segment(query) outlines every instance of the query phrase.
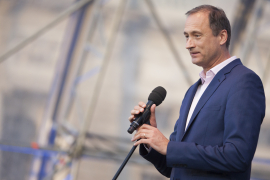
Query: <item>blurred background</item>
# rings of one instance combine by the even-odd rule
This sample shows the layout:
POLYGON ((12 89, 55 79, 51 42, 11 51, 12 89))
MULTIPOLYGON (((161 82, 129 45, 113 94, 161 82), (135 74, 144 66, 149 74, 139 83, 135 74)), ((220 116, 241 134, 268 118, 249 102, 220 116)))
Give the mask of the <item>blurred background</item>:
MULTIPOLYGON (((262 79, 266 95, 266 115, 262 126, 257 150, 252 165, 252 179, 270 179, 270 113, 269 109, 270 71, 270 0, 264 0, 110 0, 0 0, 0 129, 0 180, 41 180, 45 179, 66 180, 103 180, 112 178, 133 145, 131 141, 132 135, 128 134, 130 110, 140 101, 146 101, 150 92, 157 86, 163 86, 167 91, 166 100, 156 109, 158 126, 168 139, 179 116, 179 111, 183 97, 189 86, 198 80, 201 68, 192 64, 189 53, 185 48, 184 25, 187 11, 202 4, 209 4, 222 8, 226 13, 232 25, 232 38, 230 48, 231 55, 239 57, 245 65, 257 73, 262 79)), ((167 179, 158 173, 152 165, 138 155, 138 148, 118 178, 120 180, 162 180, 167 179)))

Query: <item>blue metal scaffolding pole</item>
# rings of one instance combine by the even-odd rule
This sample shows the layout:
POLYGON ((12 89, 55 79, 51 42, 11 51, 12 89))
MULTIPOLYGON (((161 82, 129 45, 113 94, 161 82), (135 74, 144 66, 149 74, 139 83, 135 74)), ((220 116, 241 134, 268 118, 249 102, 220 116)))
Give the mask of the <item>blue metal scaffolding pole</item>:
MULTIPOLYGON (((60 87, 57 96, 55 107, 53 114, 52 121, 53 119, 53 125, 49 135, 48 143, 49 147, 54 145, 57 132, 57 125, 56 127, 57 120, 57 116, 59 109, 60 103, 64 89, 66 83, 68 72, 69 71, 72 59, 76 46, 82 25, 83 20, 88 6, 90 5, 92 1, 89 2, 89 3, 84 6, 78 11, 73 14, 76 18, 74 18, 75 23, 74 32, 71 43, 70 44, 69 49, 66 60, 65 61, 65 65, 61 81, 60 82, 60 87)), ((50 161, 50 157, 46 156, 43 156, 41 162, 42 160, 41 165, 38 175, 38 180, 43 180, 46 176, 46 167, 49 161, 50 161)))

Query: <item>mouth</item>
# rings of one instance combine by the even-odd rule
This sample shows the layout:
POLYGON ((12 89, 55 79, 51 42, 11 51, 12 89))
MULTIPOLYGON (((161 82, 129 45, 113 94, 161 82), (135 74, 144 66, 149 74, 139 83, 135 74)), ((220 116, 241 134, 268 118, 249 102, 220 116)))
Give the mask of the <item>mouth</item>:
POLYGON ((200 52, 190 52, 190 54, 193 58, 193 56, 197 56, 200 52))

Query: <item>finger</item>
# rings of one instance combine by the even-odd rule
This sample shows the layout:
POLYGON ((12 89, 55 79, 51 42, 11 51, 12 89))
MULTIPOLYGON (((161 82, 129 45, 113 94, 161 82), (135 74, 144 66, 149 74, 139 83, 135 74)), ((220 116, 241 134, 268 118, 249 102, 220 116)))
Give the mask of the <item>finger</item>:
MULTIPOLYGON (((140 132, 143 130, 153 130, 151 129, 156 128, 152 126, 147 124, 143 124, 140 128, 139 130, 142 130, 140 132)), ((138 132, 139 132, 139 131, 138 130, 138 132)))
POLYGON ((146 106, 147 105, 143 102, 141 101, 138 103, 140 107, 145 108, 146 106))
POLYGON ((134 110, 139 110, 143 107, 138 106, 134 106, 134 110))
POLYGON ((140 144, 149 144, 150 140, 146 139, 141 139, 133 144, 135 145, 133 146, 136 146, 140 144))
POLYGON ((150 117, 151 119, 155 119, 155 111, 156 105, 154 103, 151 107, 150 112, 151 110, 151 116, 150 117))
MULTIPOLYGON (((148 132, 151 127, 150 125, 150 128, 148 129, 144 125, 147 125, 147 124, 144 124, 137 129, 137 132, 135 133, 134 138, 137 135, 141 133, 148 133, 148 132)), ((149 125, 148 126, 149 126, 149 125)))
POLYGON ((131 140, 132 141, 134 141, 140 139, 147 139, 148 135, 148 131, 144 130, 145 131, 140 131, 139 133, 137 132, 131 140))
POLYGON ((156 105, 154 105, 156 104, 152 105, 150 111, 151 111, 151 115, 149 121, 150 119, 150 123, 153 127, 157 127, 156 119, 155 115, 155 111, 156 105))
POLYGON ((140 139, 140 135, 136 135, 138 136, 134 136, 131 140, 133 142, 139 139, 140 139))
POLYGON ((139 106, 135 106, 134 109, 135 110, 142 112, 144 111, 144 108, 143 108, 139 106))
POLYGON ((140 113, 140 111, 136 110, 131 110, 131 115, 136 115, 140 113))
POLYGON ((144 134, 143 136, 144 132, 143 134, 141 132, 140 134, 136 134, 131 140, 131 141, 135 141, 139 139, 144 138, 144 134))
POLYGON ((151 107, 150 112, 151 110, 151 115, 154 114, 155 116, 155 112, 156 104, 153 104, 151 107))
POLYGON ((134 115, 132 115, 128 118, 131 123, 134 119, 134 115))
POLYGON ((152 130, 146 129, 142 129, 136 133, 131 140, 132 141, 134 141, 140 139, 149 139, 152 135, 152 130))

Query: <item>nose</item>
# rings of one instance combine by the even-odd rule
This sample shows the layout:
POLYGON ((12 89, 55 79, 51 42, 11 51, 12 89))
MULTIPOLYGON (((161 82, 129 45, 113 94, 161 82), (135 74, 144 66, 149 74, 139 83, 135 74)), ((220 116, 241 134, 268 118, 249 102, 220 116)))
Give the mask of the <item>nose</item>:
POLYGON ((190 38, 188 38, 186 42, 186 49, 191 49, 195 47, 195 45, 192 39, 190 38))

